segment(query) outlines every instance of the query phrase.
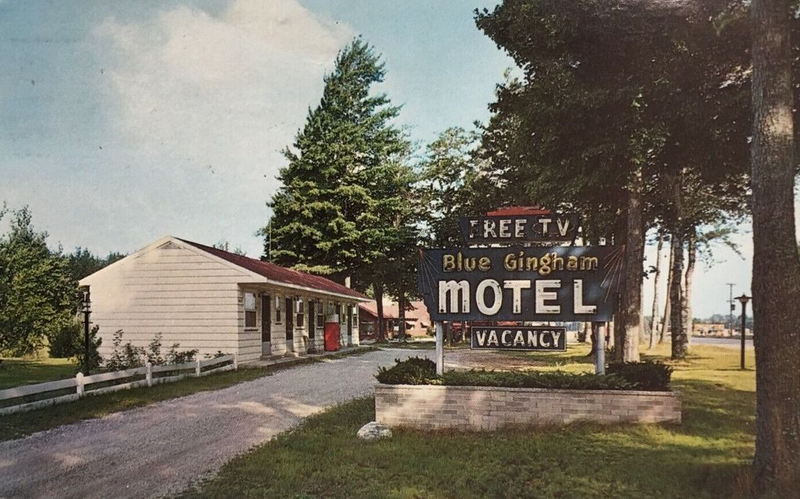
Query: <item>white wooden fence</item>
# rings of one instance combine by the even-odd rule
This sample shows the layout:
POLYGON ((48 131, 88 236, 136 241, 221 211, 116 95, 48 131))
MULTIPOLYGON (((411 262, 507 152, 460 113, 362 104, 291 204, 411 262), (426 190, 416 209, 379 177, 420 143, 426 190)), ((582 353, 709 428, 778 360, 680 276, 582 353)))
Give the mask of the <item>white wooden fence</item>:
POLYGON ((225 371, 238 369, 238 360, 236 354, 178 364, 154 365, 147 363, 144 367, 85 376, 79 372, 75 377, 56 381, 22 386, 0 390, 0 403, 14 399, 20 399, 18 404, 0 407, 0 415, 31 410, 51 405, 72 401, 85 396, 175 381, 189 377, 197 377, 225 371), (38 400, 25 402, 23 398, 56 391, 63 392, 59 395, 55 394, 51 397, 45 396, 38 400), (65 390, 74 388, 73 393, 62 394, 65 390), (145 378, 132 381, 125 381, 142 376, 145 378))

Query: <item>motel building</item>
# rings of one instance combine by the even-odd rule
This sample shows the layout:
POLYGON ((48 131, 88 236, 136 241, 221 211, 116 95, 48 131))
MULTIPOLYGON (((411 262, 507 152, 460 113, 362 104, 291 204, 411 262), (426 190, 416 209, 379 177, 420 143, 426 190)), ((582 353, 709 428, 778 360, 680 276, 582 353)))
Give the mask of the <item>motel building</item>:
POLYGON ((175 237, 167 236, 81 280, 80 285, 88 288, 91 302, 91 323, 99 326, 100 354, 106 359, 113 351, 112 338, 116 331, 123 330, 122 342, 146 348, 156 335, 162 334, 162 352, 178 342, 180 350, 198 349, 200 356, 217 353, 236 354, 240 363, 280 355, 300 355, 359 344, 358 304, 370 300, 360 293, 323 277, 300 272, 175 237))

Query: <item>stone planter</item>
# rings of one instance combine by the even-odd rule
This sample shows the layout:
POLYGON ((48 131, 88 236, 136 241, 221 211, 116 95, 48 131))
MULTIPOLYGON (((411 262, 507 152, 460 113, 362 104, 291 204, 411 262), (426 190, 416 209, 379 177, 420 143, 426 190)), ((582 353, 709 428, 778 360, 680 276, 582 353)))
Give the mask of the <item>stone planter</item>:
POLYGON ((429 430, 434 429, 493 430, 505 426, 563 424, 579 421, 602 423, 679 423, 681 419, 681 402, 678 394, 671 392, 605 390, 567 390, 519 388, 421 385, 391 385, 377 384, 375 390, 376 422, 392 427, 406 427, 429 430))

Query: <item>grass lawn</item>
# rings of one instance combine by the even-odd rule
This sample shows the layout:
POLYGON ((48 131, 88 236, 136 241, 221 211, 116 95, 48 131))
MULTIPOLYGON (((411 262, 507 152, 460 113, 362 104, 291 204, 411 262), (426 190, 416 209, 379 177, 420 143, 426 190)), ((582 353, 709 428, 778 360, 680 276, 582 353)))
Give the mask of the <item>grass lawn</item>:
POLYGON ((77 367, 73 359, 37 359, 3 358, 0 364, 0 390, 23 385, 39 383, 57 380, 72 377, 76 374, 77 367))
POLYGON ((86 397, 73 402, 48 407, 27 412, 0 416, 0 441, 18 438, 40 431, 82 420, 96 418, 160 401, 187 395, 197 392, 224 388, 242 382, 270 375, 276 372, 303 364, 319 362, 351 355, 359 355, 375 349, 364 348, 355 351, 336 354, 322 358, 300 358, 295 361, 277 365, 259 368, 249 367, 240 367, 238 371, 228 371, 197 378, 188 378, 175 382, 108 393, 86 397))
MULTIPOLYGON (((374 345, 382 348, 389 349, 393 348, 398 349, 409 349, 434 350, 436 345, 435 343, 435 339, 426 339, 424 340, 412 340, 404 342, 396 341, 377 343, 374 345)), ((449 345, 446 340, 444 345, 445 351, 453 349, 469 349, 469 343, 465 342, 457 343, 453 346, 449 345)))
MULTIPOLYGON (((738 350, 696 345, 688 362, 676 363, 672 386, 683 394, 683 424, 677 425, 602 426, 587 424, 506 430, 491 433, 396 431, 392 440, 365 443, 354 438, 359 427, 374 418, 373 398, 357 399, 307 420, 303 425, 228 463, 217 477, 186 495, 207 497, 252 496, 422 497, 734 497, 744 495, 754 443, 754 370, 738 371, 738 350)), ((585 356, 589 348, 581 346, 560 354, 535 354, 530 356, 571 371, 592 369, 585 356)), ((667 350, 661 347, 652 357, 663 357, 667 350)), ((752 367, 754 361, 751 350, 748 361, 752 367)))

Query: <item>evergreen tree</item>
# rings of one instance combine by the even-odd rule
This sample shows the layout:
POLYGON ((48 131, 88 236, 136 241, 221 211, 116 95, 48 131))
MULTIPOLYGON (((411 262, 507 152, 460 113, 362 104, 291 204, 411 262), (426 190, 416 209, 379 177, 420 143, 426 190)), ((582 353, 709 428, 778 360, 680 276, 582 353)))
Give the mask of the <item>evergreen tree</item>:
POLYGON ((396 219, 397 203, 390 198, 399 194, 403 183, 399 174, 403 158, 409 153, 409 144, 402 132, 390 123, 400 112, 384 94, 371 94, 371 86, 384 80, 384 65, 369 43, 357 38, 338 54, 333 71, 324 78, 324 91, 319 105, 308 113, 306 123, 297 136, 293 146, 283 152, 288 163, 278 174, 282 185, 269 204, 274 212, 268 224, 261 232, 265 239, 264 259, 299 270, 328 275, 337 280, 366 271, 387 249, 383 225, 396 219))
POLYGON ((423 218, 426 229, 426 243, 433 247, 445 247, 460 246, 462 242, 458 222, 460 216, 479 214, 490 209, 490 206, 482 206, 480 210, 469 214, 474 198, 473 188, 476 181, 477 164, 481 161, 476 157, 478 136, 459 127, 453 127, 444 131, 431 143, 427 146, 427 156, 421 165, 418 182, 416 188, 421 204, 427 208, 423 218))
POLYGON ((74 252, 65 256, 68 263, 68 268, 71 278, 76 282, 85 277, 125 257, 125 254, 117 252, 111 252, 104 258, 93 254, 87 248, 77 247, 74 252))

